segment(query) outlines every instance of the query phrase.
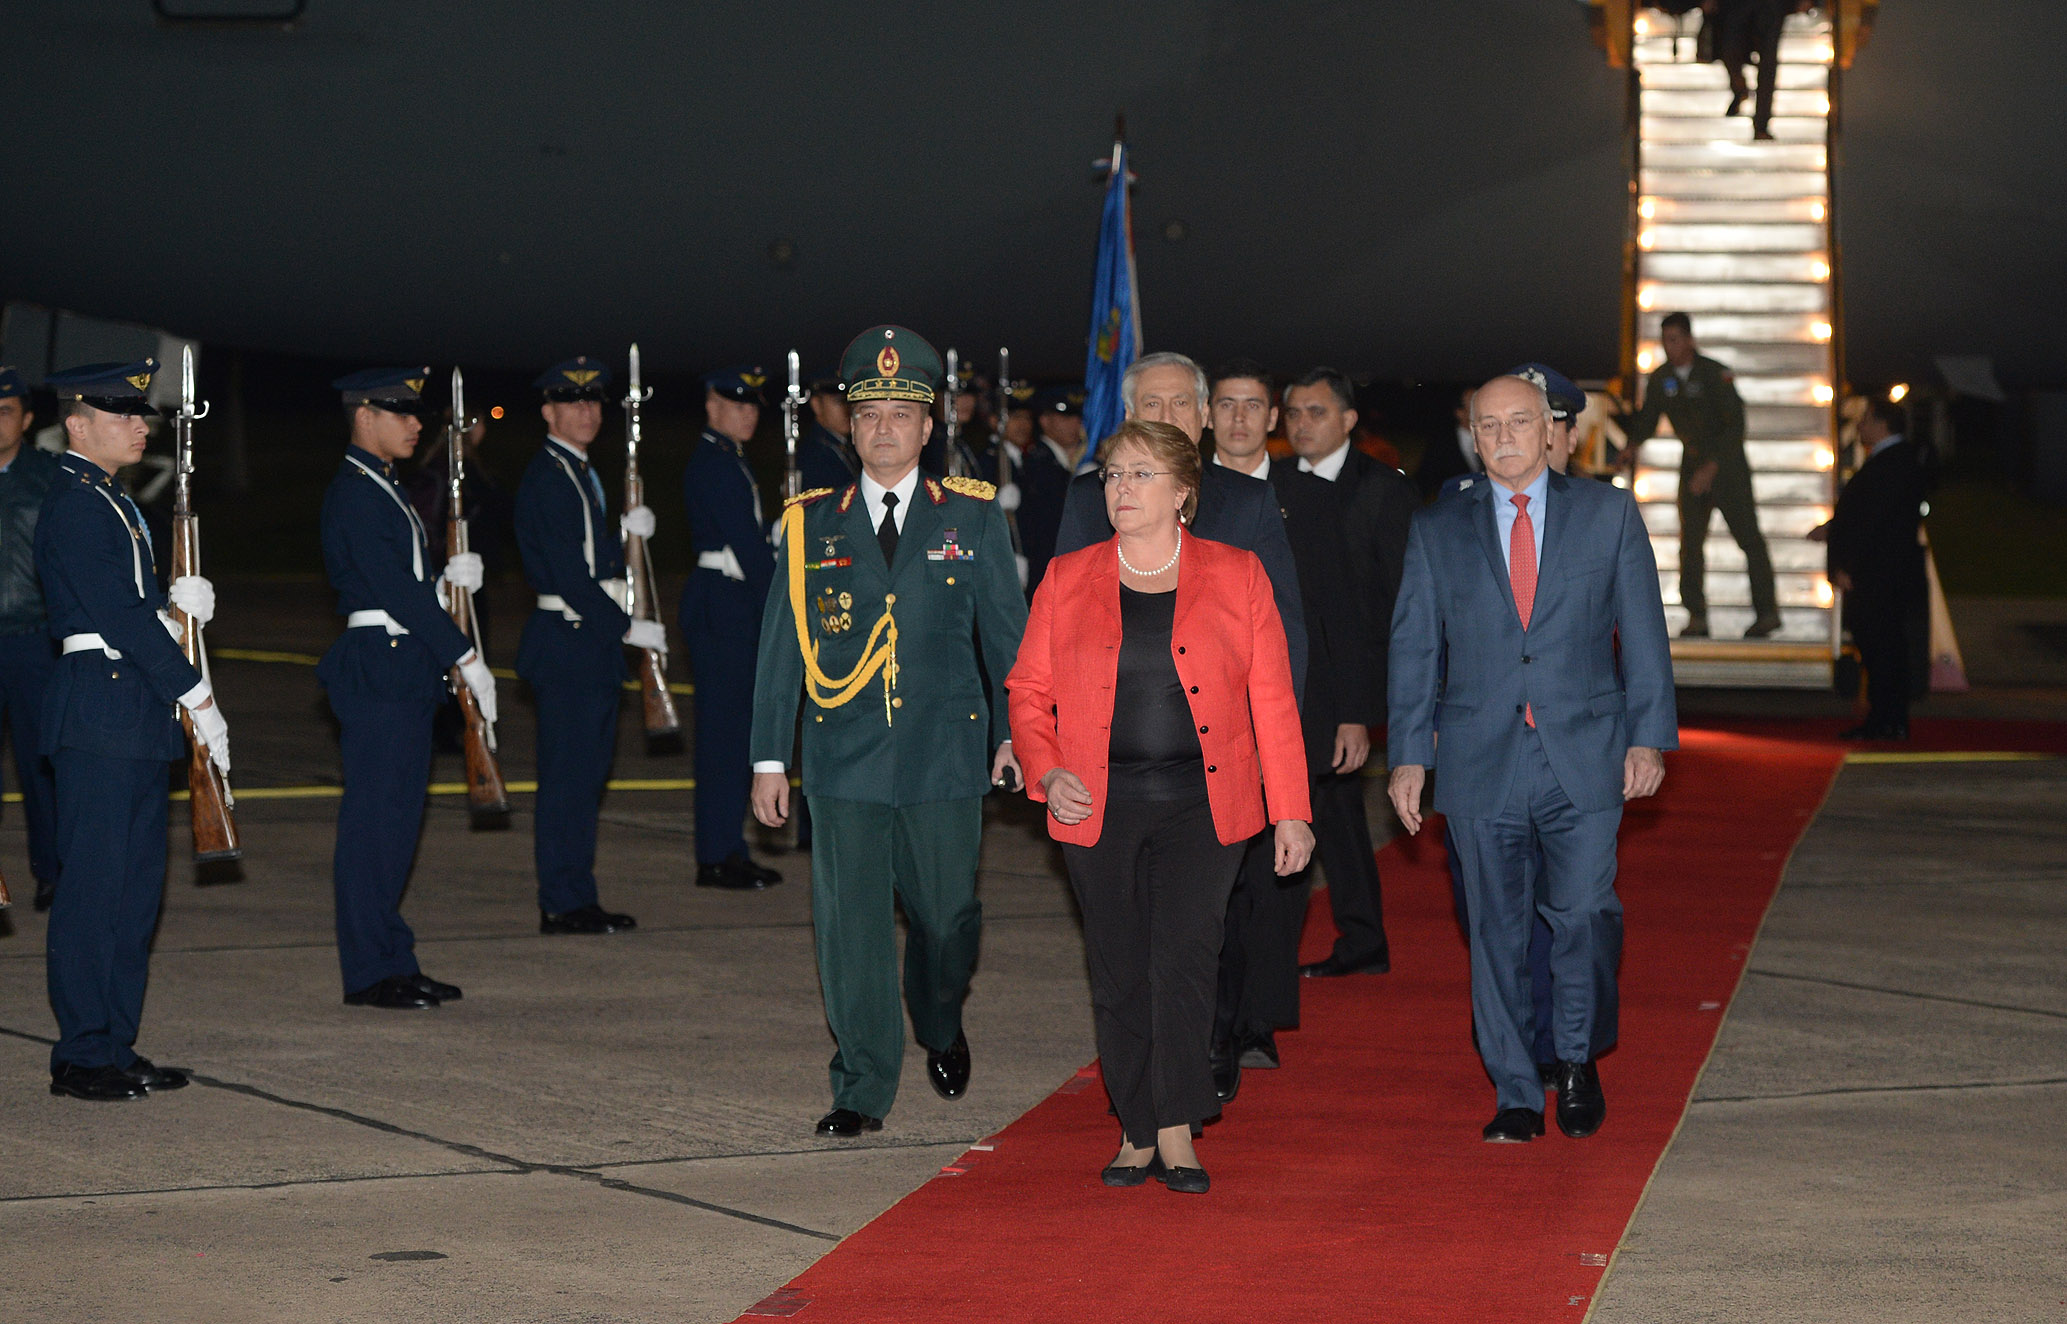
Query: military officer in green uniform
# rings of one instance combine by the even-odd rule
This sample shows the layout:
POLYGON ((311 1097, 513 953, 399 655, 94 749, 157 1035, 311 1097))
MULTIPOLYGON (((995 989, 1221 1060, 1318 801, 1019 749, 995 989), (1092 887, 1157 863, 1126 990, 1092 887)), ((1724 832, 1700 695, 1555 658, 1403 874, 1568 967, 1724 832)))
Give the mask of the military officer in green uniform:
POLYGON ((1008 528, 991 484, 972 478, 934 478, 918 468, 943 364, 932 346, 907 328, 880 325, 855 338, 840 362, 861 471, 856 483, 804 492, 784 509, 781 563, 764 614, 754 691, 752 808, 761 823, 780 827, 789 815, 788 763, 802 699, 803 786, 814 819, 813 916, 826 1015, 838 1046, 829 1068, 835 1108, 817 1124, 819 1134, 848 1137, 879 1129, 897 1094, 904 1045, 894 909, 900 902, 909 924, 901 986, 934 1089, 951 1100, 965 1092, 971 1066, 961 1009, 978 948, 982 910, 975 894, 984 795, 993 784, 1017 786, 1020 774, 1009 740, 1003 679, 1013 666, 1026 618, 1008 528))
POLYGON ((1745 553, 1755 619, 1743 637, 1763 639, 1781 628, 1770 558, 1758 524, 1750 471, 1745 451, 1745 410, 1730 370, 1717 360, 1698 354, 1687 313, 1674 311, 1663 319, 1660 338, 1666 361, 1650 375, 1642 407, 1625 427, 1631 450, 1652 437, 1662 412, 1683 444, 1678 502, 1681 532, 1680 569, 1681 600, 1690 615, 1681 637, 1702 638, 1710 634, 1706 617, 1704 543, 1713 511, 1720 509, 1731 534, 1745 553))

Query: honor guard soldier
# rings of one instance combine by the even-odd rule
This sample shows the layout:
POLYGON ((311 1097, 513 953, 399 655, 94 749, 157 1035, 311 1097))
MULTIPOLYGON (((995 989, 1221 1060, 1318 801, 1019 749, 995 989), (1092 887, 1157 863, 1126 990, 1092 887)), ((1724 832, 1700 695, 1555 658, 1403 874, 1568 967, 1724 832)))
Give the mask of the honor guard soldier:
MULTIPOLYGON (((112 476, 141 459, 147 442, 148 388, 157 364, 148 359, 126 365, 100 364, 55 374, 47 382, 60 402, 69 446, 36 530, 35 555, 51 632, 63 654, 48 688, 41 720, 41 749, 55 768, 58 883, 48 929, 48 987, 60 1034, 51 1056, 53 1094, 99 1101, 129 1099, 187 1084, 184 1073, 157 1067, 134 1051, 148 974, 149 947, 164 890, 167 853, 167 764, 187 754, 177 713, 184 706, 213 762, 228 772, 228 730, 207 681, 190 665, 173 637, 167 594, 157 588, 154 545, 140 511, 112 476)), ((200 623, 212 618, 215 593, 206 579, 192 575, 173 580, 168 600, 200 623)))
POLYGON ((814 815, 813 914, 826 1014, 838 1046, 830 1065, 834 1109, 817 1124, 819 1134, 848 1137, 879 1129, 897 1094, 904 1042, 894 916, 900 903, 909 922, 902 985, 932 1085, 946 1099, 963 1095, 971 1072, 961 1009, 978 949, 982 911, 975 894, 984 795, 991 785, 1020 780, 1010 745, 1004 680, 1016 656, 1027 616, 1006 523, 987 481, 925 476, 918 468, 942 367, 934 347, 908 329, 881 325, 858 336, 841 358, 862 476, 842 489, 806 491, 784 509, 780 570, 761 625, 753 727, 753 809, 762 823, 779 827, 789 811, 787 767, 803 692, 803 785, 814 815))
POLYGON ((528 466, 517 493, 515 527, 524 573, 538 600, 521 638, 516 670, 534 692, 538 718, 535 850, 543 934, 605 934, 634 928, 634 918, 600 908, 594 869, 600 803, 614 757, 623 680, 627 677, 623 646, 665 650, 665 629, 656 621, 634 621, 628 613, 621 533, 651 536, 655 518, 645 505, 624 513, 622 526, 608 517, 600 481, 587 454, 599 431, 611 370, 599 359, 583 356, 554 366, 533 383, 542 392, 547 441, 528 466))
POLYGON ((29 409, 28 388, 13 368, 0 367, 0 714, 11 729, 38 912, 50 908, 57 875, 55 796, 51 766, 40 750, 41 714, 45 691, 57 663, 34 559, 35 532, 44 498, 60 475, 58 458, 25 441, 34 416, 29 409))
POLYGON ((805 429, 797 452, 803 491, 826 487, 837 489, 854 480, 856 469, 848 439, 850 428, 849 410, 842 385, 837 379, 822 379, 811 384, 808 397, 813 420, 805 429))
POLYGON ((758 636, 774 568, 759 490, 743 452, 759 421, 765 375, 757 368, 731 368, 705 375, 707 423, 684 471, 684 495, 696 563, 682 594, 680 620, 694 676, 697 886, 757 890, 781 881, 781 875, 752 861, 743 835, 751 782, 750 743, 758 636))
POLYGON ((450 556, 442 575, 432 577, 430 540, 397 481, 396 463, 413 455, 422 429, 422 390, 431 370, 415 367, 365 370, 334 381, 349 421, 350 443, 323 499, 320 527, 324 565, 348 627, 322 658, 317 673, 340 724, 343 789, 332 865, 338 944, 345 1003, 389 1009, 422 1009, 462 997, 460 988, 423 975, 413 952, 413 934, 398 909, 411 872, 426 805, 435 715, 446 699, 447 675, 456 665, 490 722, 497 712, 494 679, 472 643, 451 619, 442 599, 443 581, 478 588, 483 572, 478 554, 450 556))

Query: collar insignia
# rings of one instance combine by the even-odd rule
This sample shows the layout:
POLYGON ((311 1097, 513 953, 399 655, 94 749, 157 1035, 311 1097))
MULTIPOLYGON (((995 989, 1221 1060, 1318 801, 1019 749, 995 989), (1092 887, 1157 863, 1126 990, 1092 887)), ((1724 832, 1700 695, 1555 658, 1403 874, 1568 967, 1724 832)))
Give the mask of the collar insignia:
POLYGON ((936 506, 946 503, 946 495, 939 482, 928 476, 924 483, 925 487, 930 498, 936 506))

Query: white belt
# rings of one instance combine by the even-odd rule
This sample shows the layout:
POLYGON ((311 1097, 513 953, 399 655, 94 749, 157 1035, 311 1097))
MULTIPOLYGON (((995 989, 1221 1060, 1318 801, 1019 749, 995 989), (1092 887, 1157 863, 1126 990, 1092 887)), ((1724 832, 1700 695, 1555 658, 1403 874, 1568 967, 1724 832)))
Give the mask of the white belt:
POLYGON ((410 632, 385 611, 380 609, 364 609, 353 611, 347 615, 347 628, 361 628, 382 627, 391 637, 406 635, 410 632))
POLYGON ((73 653, 94 650, 102 651, 108 658, 118 660, 124 655, 118 650, 108 647, 102 635, 88 632, 68 635, 63 638, 61 646, 63 654, 68 655, 73 653))
POLYGON ((559 613, 566 621, 579 622, 582 618, 579 613, 570 608, 562 596, 554 594, 539 594, 536 600, 537 609, 559 613))
POLYGON ((718 550, 699 552, 697 558, 698 568, 716 570, 720 572, 730 579, 744 582, 746 577, 733 549, 728 545, 718 550))

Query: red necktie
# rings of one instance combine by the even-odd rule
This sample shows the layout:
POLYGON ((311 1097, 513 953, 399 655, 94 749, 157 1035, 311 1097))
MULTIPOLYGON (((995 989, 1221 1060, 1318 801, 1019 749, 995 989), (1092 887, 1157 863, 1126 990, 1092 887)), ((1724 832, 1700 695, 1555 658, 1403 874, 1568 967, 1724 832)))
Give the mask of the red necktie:
MULTIPOLYGON (((1533 523, 1527 509, 1530 498, 1524 494, 1514 494, 1509 498, 1517 510, 1510 534, 1509 565, 1511 586, 1522 626, 1526 632, 1530 623, 1537 583, 1537 563, 1533 523)), ((1530 727, 1534 727, 1532 704, 1525 706, 1525 720, 1530 727)))

